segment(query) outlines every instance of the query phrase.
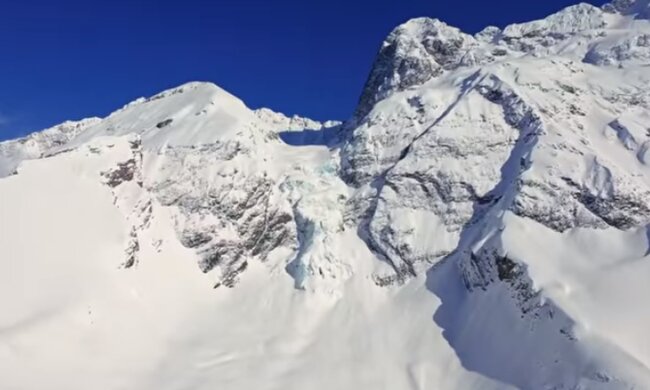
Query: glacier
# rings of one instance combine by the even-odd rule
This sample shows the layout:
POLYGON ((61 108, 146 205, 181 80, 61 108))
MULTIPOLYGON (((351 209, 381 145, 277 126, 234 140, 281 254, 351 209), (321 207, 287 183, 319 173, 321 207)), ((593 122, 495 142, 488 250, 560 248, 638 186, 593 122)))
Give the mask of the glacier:
POLYGON ((650 255, 650 1, 618 0, 600 7, 579 3, 540 20, 467 34, 435 18, 415 18, 396 28, 382 43, 353 116, 344 122, 322 122, 248 107, 241 100, 212 83, 195 81, 130 103, 106 117, 67 122, 19 139, 0 142, 0 349, 0 387, 10 389, 464 389, 650 389, 650 308, 647 304, 650 255))

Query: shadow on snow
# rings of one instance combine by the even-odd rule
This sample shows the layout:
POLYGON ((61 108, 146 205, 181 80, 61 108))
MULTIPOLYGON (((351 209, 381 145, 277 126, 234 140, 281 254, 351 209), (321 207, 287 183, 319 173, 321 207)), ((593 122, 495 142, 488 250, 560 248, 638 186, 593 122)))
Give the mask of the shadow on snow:
POLYGON ((318 130, 308 129, 297 131, 283 131, 279 133, 279 136, 282 141, 288 145, 295 146, 329 146, 337 140, 340 132, 341 126, 335 126, 318 130))

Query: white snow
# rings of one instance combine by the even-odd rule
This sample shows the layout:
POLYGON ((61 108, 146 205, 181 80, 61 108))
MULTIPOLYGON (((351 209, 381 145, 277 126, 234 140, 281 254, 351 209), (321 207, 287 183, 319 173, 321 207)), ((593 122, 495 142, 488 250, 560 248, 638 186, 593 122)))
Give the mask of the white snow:
MULTIPOLYGON (((474 382, 486 386, 492 382, 465 371, 430 320, 437 301, 422 285, 404 290, 381 289, 366 277, 357 277, 339 288, 342 295, 333 301, 328 295, 308 294, 296 289, 281 263, 254 264, 235 290, 213 290, 206 276, 197 271, 193 253, 180 246, 170 223, 170 209, 156 206, 152 225, 143 232, 141 260, 135 269, 120 269, 129 223, 114 204, 110 191, 97 180, 97 174, 128 155, 128 143, 121 139, 108 138, 93 142, 92 147, 115 145, 102 154, 92 154, 86 147, 47 159, 25 162, 19 174, 0 181, 2 233, 0 239, 5 261, 1 262, 0 371, 3 387, 15 389, 63 389, 78 388, 121 389, 140 388, 171 389, 318 388, 403 388, 415 386, 455 387, 474 382), (162 240, 160 253, 151 243, 162 240)), ((343 253, 361 276, 371 268, 374 260, 353 232, 341 232, 330 250, 343 253)))
POLYGON ((617 390, 650 388, 649 288, 650 260, 650 86, 647 1, 620 1, 602 9, 581 3, 538 21, 485 30, 474 38, 435 19, 417 18, 394 30, 383 49, 395 44, 397 58, 381 63, 363 94, 369 104, 346 125, 285 116, 266 109, 252 110, 231 94, 210 83, 191 83, 130 103, 107 117, 67 123, 0 146, 0 389, 154 389, 158 390, 243 389, 527 389, 617 390), (417 75, 399 69, 407 63, 417 75))

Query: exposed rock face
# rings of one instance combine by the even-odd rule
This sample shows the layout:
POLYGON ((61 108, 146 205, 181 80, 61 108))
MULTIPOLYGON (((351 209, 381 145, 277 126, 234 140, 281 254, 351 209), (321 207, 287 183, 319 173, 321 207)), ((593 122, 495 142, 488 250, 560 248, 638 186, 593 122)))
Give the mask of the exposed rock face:
POLYGON ((257 257, 264 260, 270 251, 280 246, 295 245, 295 229, 290 204, 278 201, 276 183, 264 172, 245 174, 232 167, 215 173, 215 167, 224 167, 223 161, 230 161, 237 146, 214 145, 199 151, 169 149, 157 157, 165 162, 164 169, 174 173, 148 184, 163 206, 174 206, 180 211, 177 222, 182 244, 189 248, 195 249, 201 258, 200 265, 204 273, 219 267, 227 280, 224 284, 231 287, 234 282, 236 274, 244 270, 247 259, 257 257))
POLYGON ((622 67, 632 64, 642 62, 646 62, 650 60, 650 35, 646 33, 632 33, 625 38, 614 42, 609 42, 596 45, 585 55, 584 62, 591 63, 595 65, 606 65, 622 67))
MULTIPOLYGON (((325 273, 304 259, 321 231, 323 243, 344 224, 357 230, 370 249, 393 267, 395 274, 382 280, 404 280, 456 252, 468 227, 494 222, 493 214, 509 212, 535 221, 559 233, 578 227, 629 229, 650 222, 650 188, 642 173, 623 169, 609 157, 603 141, 623 146, 629 158, 646 169, 650 160, 648 133, 643 124, 650 99, 639 74, 628 77, 611 67, 638 69, 649 57, 650 29, 643 26, 622 33, 619 27, 624 20, 644 18, 647 2, 620 0, 600 8, 584 4, 569 7, 542 20, 500 28, 488 27, 473 37, 436 19, 416 18, 395 29, 383 43, 362 94, 354 118, 347 123, 345 133, 334 131, 341 142, 325 141, 325 129, 336 129, 337 122, 323 124, 299 117, 289 118, 266 109, 250 110, 240 101, 212 84, 192 83, 131 103, 106 118, 67 123, 23 139, 0 144, 4 175, 13 172, 20 161, 73 149, 97 137, 132 136, 132 156, 103 173, 104 181, 120 198, 120 186, 134 182, 148 195, 140 210, 155 202, 177 210, 175 222, 181 244, 196 251, 202 271, 221 273, 220 283, 232 287, 252 257, 263 261, 280 247, 296 253, 290 272, 295 275, 325 273), (295 178, 284 175, 288 165, 276 153, 285 146, 280 131, 316 132, 295 140, 318 140, 331 147, 336 172, 350 187, 350 193, 337 192, 347 203, 337 223, 326 225, 300 205, 310 203, 288 186, 295 178), (433 244, 426 238, 430 233, 440 238, 433 244), (418 227, 427 225, 426 235, 418 227)), ((130 244, 128 266, 134 265, 135 244, 130 244)), ((339 261, 332 261, 337 274, 345 274, 339 261)), ((334 258, 320 253, 314 259, 334 258)))
POLYGON ((422 83, 442 73, 447 69, 454 68, 468 49, 476 45, 474 38, 436 19, 420 18, 411 20, 394 30, 383 44, 378 54, 363 92, 355 115, 359 120, 363 119, 377 102, 387 97, 391 94, 422 83))
MULTIPOLYGON (((347 291, 371 297, 362 310, 381 311, 384 300, 408 303, 413 290, 432 292, 440 302, 432 321, 466 368, 518 388, 624 389, 632 382, 603 372, 599 362, 583 355, 579 316, 571 300, 598 285, 612 269, 628 277, 626 268, 647 261, 650 219, 650 25, 647 1, 618 0, 601 8, 585 4, 569 7, 542 20, 500 28, 488 27, 473 37, 436 19, 416 18, 395 29, 381 46, 353 118, 343 126, 336 122, 321 123, 295 116, 290 118, 266 109, 250 110, 240 100, 210 83, 190 83, 129 104, 106 118, 67 123, 22 139, 0 143, 0 178, 16 171, 21 161, 56 156, 84 166, 84 180, 99 180, 126 221, 120 267, 137 271, 151 253, 160 253, 171 242, 193 259, 215 288, 234 288, 255 265, 293 279, 293 287, 325 303, 339 302, 347 291), (517 333, 498 342, 510 343, 503 353, 520 359, 527 377, 466 354, 469 343, 497 351, 473 319, 517 333), (156 234, 161 225, 172 232, 165 243, 156 234), (520 348, 519 341, 531 343, 536 349, 520 348), (540 337, 552 347, 538 349, 540 337), (359 290, 346 290, 351 280, 359 290), (498 306, 498 315, 488 312, 498 306)), ((615 350, 636 364, 648 357, 629 346, 615 350)))
POLYGON ((114 165, 102 171, 100 180, 112 191, 115 204, 130 222, 123 266, 129 268, 137 266, 142 245, 142 235, 148 228, 155 208, 171 208, 180 243, 197 254, 199 267, 204 273, 214 272, 215 286, 234 287, 251 258, 264 262, 272 251, 283 248, 290 252, 296 250, 298 246, 294 207, 287 199, 280 186, 293 166, 282 158, 283 148, 287 147, 279 136, 284 132, 311 132, 336 133, 337 122, 320 123, 296 116, 289 118, 266 109, 250 110, 240 101, 212 84, 204 83, 190 83, 146 99, 138 99, 105 118, 70 122, 25 138, 0 144, 0 153, 5 160, 0 161, 0 170, 10 174, 22 161, 79 149, 91 155, 117 155, 114 165))
MULTIPOLYGON (((367 199, 362 206, 355 204, 369 246, 393 264, 400 279, 409 274, 415 274, 417 261, 434 262, 453 250, 462 228, 481 222, 492 209, 509 210, 520 216, 527 217, 558 231, 579 227, 629 229, 650 222, 650 186, 639 176, 622 171, 605 156, 607 152, 586 140, 584 134, 589 131, 603 131, 588 122, 588 115, 576 107, 585 107, 584 101, 605 99, 598 94, 579 92, 558 79, 549 82, 558 92, 558 102, 548 101, 555 109, 552 122, 548 106, 535 107, 524 94, 525 85, 503 81, 502 68, 494 72, 469 76, 465 79, 456 99, 416 135, 412 136, 410 143, 383 164, 377 164, 377 157, 364 158, 372 164, 358 164, 355 152, 367 155, 374 151, 385 152, 377 143, 384 134, 392 132, 394 120, 375 127, 363 126, 353 131, 344 158, 349 158, 347 176, 349 181, 360 186, 367 199), (413 227, 426 221, 434 226, 432 233, 444 236, 448 245, 427 250, 413 227), (570 178, 562 174, 556 160, 573 161, 575 169, 570 178), (379 136, 372 136, 373 144, 365 143, 366 136, 357 137, 357 132, 372 130, 380 132, 379 136), (554 122, 565 117, 566 123, 561 137, 554 122), (479 110, 469 110, 480 106, 485 107, 479 110)), ((638 142, 632 140, 622 126, 605 122, 602 126, 617 134, 613 137, 635 158, 642 152, 638 142)), ((388 143, 384 149, 394 150, 394 144, 388 143)), ((524 78, 523 68, 517 68, 520 77, 524 78)))
POLYGON ((508 56, 530 54, 537 56, 545 56, 556 53, 571 56, 583 54, 585 62, 612 65, 626 64, 629 60, 644 61, 648 59, 647 40, 645 34, 634 33, 626 39, 607 40, 607 30, 613 26, 608 25, 606 16, 610 13, 645 18, 650 17, 649 4, 646 0, 621 0, 607 4, 600 8, 584 3, 568 7, 544 19, 531 22, 509 25, 503 31, 496 27, 490 26, 474 36, 469 35, 436 19, 424 18, 413 19, 395 29, 382 44, 360 99, 354 120, 361 123, 375 104, 394 93, 423 83, 448 71, 463 67, 487 64, 508 56))
POLYGON ((118 163, 116 167, 111 170, 102 173, 105 179, 105 183, 110 187, 114 188, 125 182, 130 182, 135 180, 137 184, 141 187, 143 183, 142 180, 142 144, 139 137, 134 137, 129 143, 130 149, 132 153, 128 160, 118 163))
POLYGON ((647 0, 615 0, 610 3, 604 5, 603 9, 608 12, 617 12, 626 15, 633 15, 637 18, 648 18, 650 14, 649 10, 650 4, 647 0))
MULTIPOLYGON (((151 157, 160 170, 156 176, 151 176, 145 185, 163 206, 177 208, 176 226, 182 244, 196 251, 200 258, 199 264, 204 273, 215 271, 220 275, 215 286, 235 287, 238 275, 246 269, 251 258, 264 262, 272 251, 282 247, 292 251, 297 250, 299 243, 294 209, 283 193, 282 184, 284 172, 275 170, 273 162, 278 156, 273 156, 273 146, 269 150, 263 145, 256 148, 248 140, 229 140, 205 145, 168 147, 151 157)), ((281 146, 281 142, 274 132, 261 135, 257 142, 281 146)), ((314 123, 293 118, 279 128, 291 129, 314 123)), ((267 112, 261 114, 265 117, 270 116, 267 112)))
POLYGON ((645 29, 637 29, 630 37, 608 30, 620 22, 606 14, 613 11, 616 18, 643 17, 644 2, 616 2, 602 9, 584 3, 565 9, 543 20, 509 26, 503 30, 489 27, 473 38, 432 19, 415 19, 396 29, 383 45, 362 96, 354 125, 342 147, 342 177, 358 189, 349 206, 370 249, 392 264, 399 280, 418 273, 418 263, 432 264, 455 250, 467 226, 484 223, 486 217, 502 209, 532 219, 560 233, 576 227, 630 229, 650 222, 650 188, 644 174, 626 172, 608 158, 608 151, 594 139, 603 135, 609 140, 620 143, 645 166, 645 136, 640 128, 632 133, 615 118, 625 118, 636 124, 639 112, 647 113, 647 93, 625 83, 614 89, 588 81, 588 74, 605 74, 611 70, 596 70, 580 63, 637 67, 646 60, 645 29), (426 221, 429 233, 445 238, 431 249, 417 231, 426 221), (532 63, 545 79, 527 72, 532 63), (563 174, 560 165, 575 167, 570 175, 563 174), (600 102, 609 107, 602 111, 592 108, 600 102), (531 53, 537 60, 516 57, 531 53), (642 109, 629 110, 624 101, 642 109), (604 122, 593 117, 610 117, 604 122))

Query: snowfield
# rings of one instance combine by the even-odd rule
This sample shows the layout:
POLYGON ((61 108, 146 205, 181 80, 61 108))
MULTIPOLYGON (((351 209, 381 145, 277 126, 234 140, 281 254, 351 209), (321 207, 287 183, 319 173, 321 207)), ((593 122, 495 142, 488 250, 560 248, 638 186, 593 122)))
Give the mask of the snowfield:
POLYGON ((473 37, 436 19, 416 18, 395 29, 381 46, 354 116, 344 123, 314 121, 249 107, 214 84, 194 82, 130 103, 108 116, 67 123, 0 145, 0 389, 144 389, 171 390, 314 389, 611 390, 650 389, 650 305, 650 110, 650 1, 617 0, 600 8, 581 3, 538 21, 484 30, 473 37))

